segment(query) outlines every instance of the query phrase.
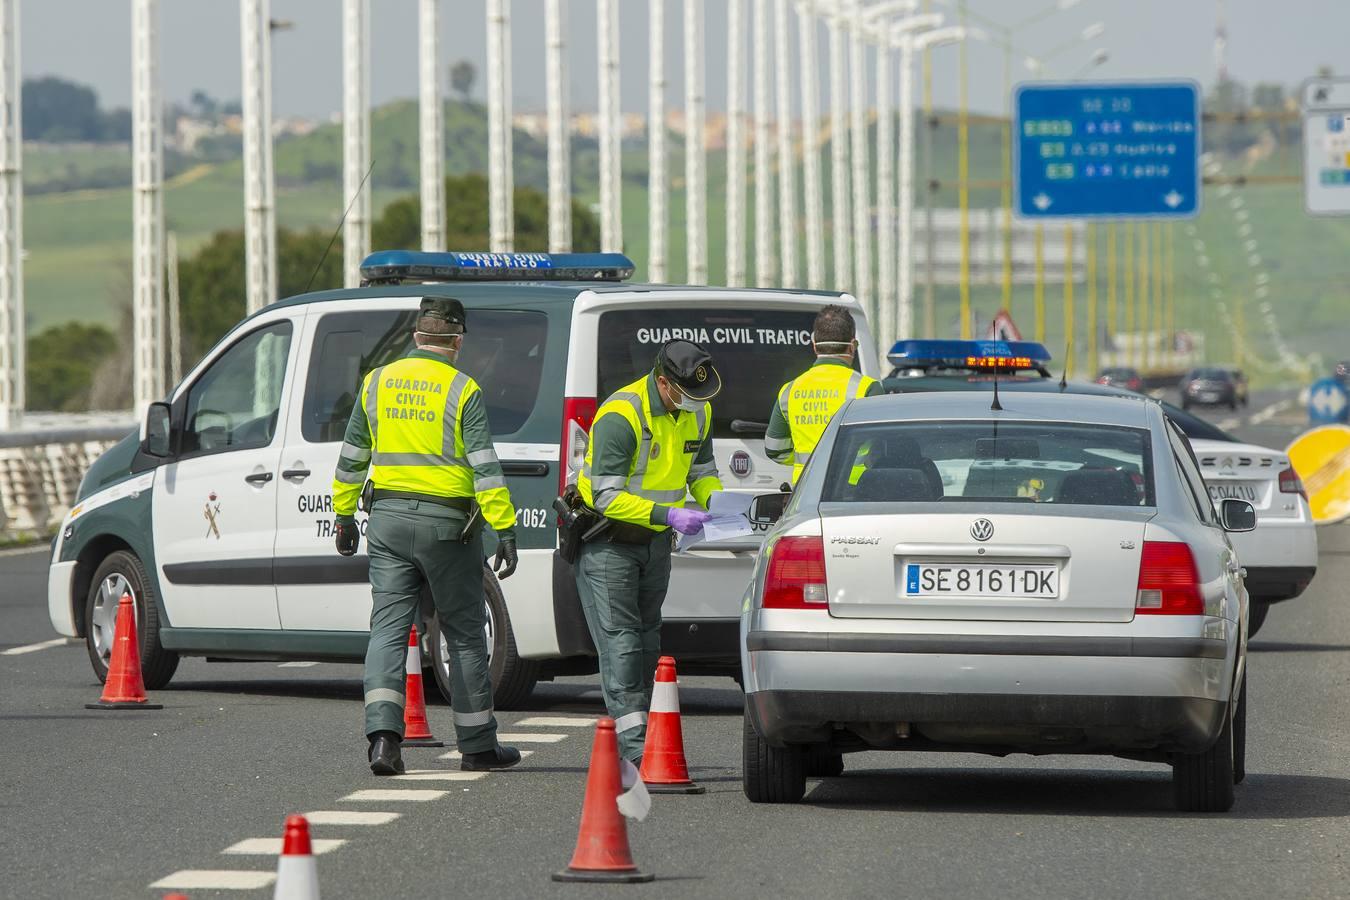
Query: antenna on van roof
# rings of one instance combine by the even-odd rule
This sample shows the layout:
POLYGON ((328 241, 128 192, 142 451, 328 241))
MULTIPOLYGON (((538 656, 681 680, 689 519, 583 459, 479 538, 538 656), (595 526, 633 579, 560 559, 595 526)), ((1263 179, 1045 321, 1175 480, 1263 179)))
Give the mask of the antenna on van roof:
POLYGON ((341 232, 348 216, 366 182, 372 174, 375 160, 373 156, 371 162, 356 191, 343 214, 330 240, 305 286, 303 293, 307 293, 341 232))
POLYGON ((998 370, 995 368, 993 379, 993 398, 990 409, 994 411, 999 411, 1003 410, 999 397, 999 379, 998 370))
POLYGON ((1066 349, 1064 366, 1059 384, 1059 388, 1062 394, 1067 388, 1067 373, 1071 357, 1072 347, 1072 341, 1069 337, 1066 341, 1066 349))

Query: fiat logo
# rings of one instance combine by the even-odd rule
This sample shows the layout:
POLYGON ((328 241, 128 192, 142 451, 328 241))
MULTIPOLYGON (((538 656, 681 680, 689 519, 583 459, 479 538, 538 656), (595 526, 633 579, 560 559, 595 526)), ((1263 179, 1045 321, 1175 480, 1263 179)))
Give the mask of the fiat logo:
POLYGON ((981 518, 974 521, 970 528, 970 533, 973 539, 980 542, 987 541, 993 536, 994 530, 994 526, 992 522, 986 518, 981 518))
POLYGON ((732 473, 738 477, 744 478, 750 474, 752 470, 752 463, 750 455, 745 450, 737 450, 732 455, 730 459, 730 468, 732 473))

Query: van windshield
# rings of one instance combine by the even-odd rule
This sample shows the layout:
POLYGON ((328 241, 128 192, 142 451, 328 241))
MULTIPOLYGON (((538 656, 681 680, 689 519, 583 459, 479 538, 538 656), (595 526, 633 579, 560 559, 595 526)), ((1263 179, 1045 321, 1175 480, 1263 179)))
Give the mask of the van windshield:
POLYGON ((620 310, 603 313, 599 321, 598 358, 599 401, 651 371, 657 351, 665 341, 678 338, 694 341, 709 352, 723 380, 723 391, 711 401, 714 438, 761 438, 780 387, 812 365, 811 332, 816 310, 747 310, 664 306, 659 309, 620 310), (735 432, 730 425, 735 419, 760 424, 761 430, 735 432))

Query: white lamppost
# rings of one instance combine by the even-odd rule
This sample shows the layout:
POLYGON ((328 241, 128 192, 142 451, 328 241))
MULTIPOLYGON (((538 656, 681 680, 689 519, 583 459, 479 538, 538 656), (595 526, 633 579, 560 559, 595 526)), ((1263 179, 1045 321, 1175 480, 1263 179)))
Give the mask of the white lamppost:
POLYGON ((769 77, 768 0, 755 0, 752 45, 754 110, 755 240, 755 284, 762 287, 772 286, 777 274, 776 259, 773 238, 774 227, 772 158, 773 150, 770 138, 770 82, 769 77))
POLYGON ((686 121, 685 154, 686 188, 687 279, 690 284, 707 284, 707 200, 705 154, 705 113, 704 0, 684 0, 684 53, 686 121))
POLYGON ((807 285, 811 290, 825 288, 822 179, 820 153, 819 90, 817 67, 818 58, 815 7, 813 0, 797 0, 800 81, 801 79, 801 107, 807 285))
POLYGON ((601 250, 607 252, 623 252, 621 192, 620 130, 621 126, 619 79, 620 72, 618 0, 599 0, 597 7, 599 47, 599 117, 598 121, 601 233, 601 250))
POLYGON ((649 229, 648 280, 654 283, 661 283, 667 280, 667 196, 665 98, 666 86, 664 32, 665 0, 649 0, 649 88, 648 161, 649 229))
POLYGON ((14 427, 25 406, 25 324, 22 267, 22 165, 20 44, 19 37, 19 0, 0 0, 0 429, 14 427))
POLYGON ((513 247, 513 209, 512 134, 510 83, 510 0, 488 0, 486 61, 487 68, 489 218, 489 242, 491 252, 509 252, 513 247))
POLYGON ((727 144, 726 203, 726 283, 733 288, 746 285, 746 222, 745 217, 746 175, 744 63, 744 0, 728 0, 727 5, 727 144))
POLYGON ((780 282, 783 287, 798 287, 795 170, 793 163, 791 85, 789 71, 789 29, 787 0, 775 0, 775 55, 777 110, 777 131, 779 186, 780 282))
POLYGON ((567 0, 547 0, 545 11, 548 198, 549 202, 549 252, 568 252, 572 249, 570 139, 568 117, 568 89, 565 26, 567 0))
MULTIPOLYGON (((136 412, 141 415, 149 403, 162 399, 164 392, 163 361, 163 205, 162 201, 163 151, 162 111, 159 86, 159 0, 136 0, 133 4, 132 51, 133 81, 133 240, 134 256, 133 279, 133 395, 136 412)), ((13 326, 23 328, 22 320, 13 326)))
POLYGON ((370 164, 370 130, 369 107, 370 63, 369 41, 370 21, 368 0, 343 0, 343 175, 344 199, 349 205, 343 229, 344 251, 344 286, 353 287, 360 285, 360 264, 369 251, 370 237, 371 190, 367 177, 370 164))
POLYGON ((421 248, 425 251, 445 251, 444 141, 443 108, 439 76, 440 65, 439 16, 440 0, 419 0, 419 152, 421 215, 421 248))

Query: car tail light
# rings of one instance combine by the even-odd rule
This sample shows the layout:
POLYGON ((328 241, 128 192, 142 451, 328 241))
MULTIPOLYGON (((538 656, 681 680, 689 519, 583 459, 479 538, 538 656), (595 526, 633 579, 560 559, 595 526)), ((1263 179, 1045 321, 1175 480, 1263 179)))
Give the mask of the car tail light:
POLYGON ((565 397, 563 407, 563 421, 560 447, 559 494, 563 493, 567 485, 576 481, 584 464, 590 429, 597 413, 597 400, 591 397, 565 397))
POLYGON ((1188 545, 1180 542, 1145 541, 1142 549, 1135 614, 1200 615, 1204 614, 1204 604, 1194 557, 1188 545))
POLYGON ((777 540, 773 547, 767 569, 762 607, 766 608, 785 609, 828 609, 828 593, 826 581, 823 538, 819 536, 786 536, 777 540))
POLYGON ((1278 479, 1280 492, 1287 493, 1297 494, 1301 496, 1306 500, 1307 494, 1300 477, 1294 468, 1290 467, 1280 471, 1278 479))

